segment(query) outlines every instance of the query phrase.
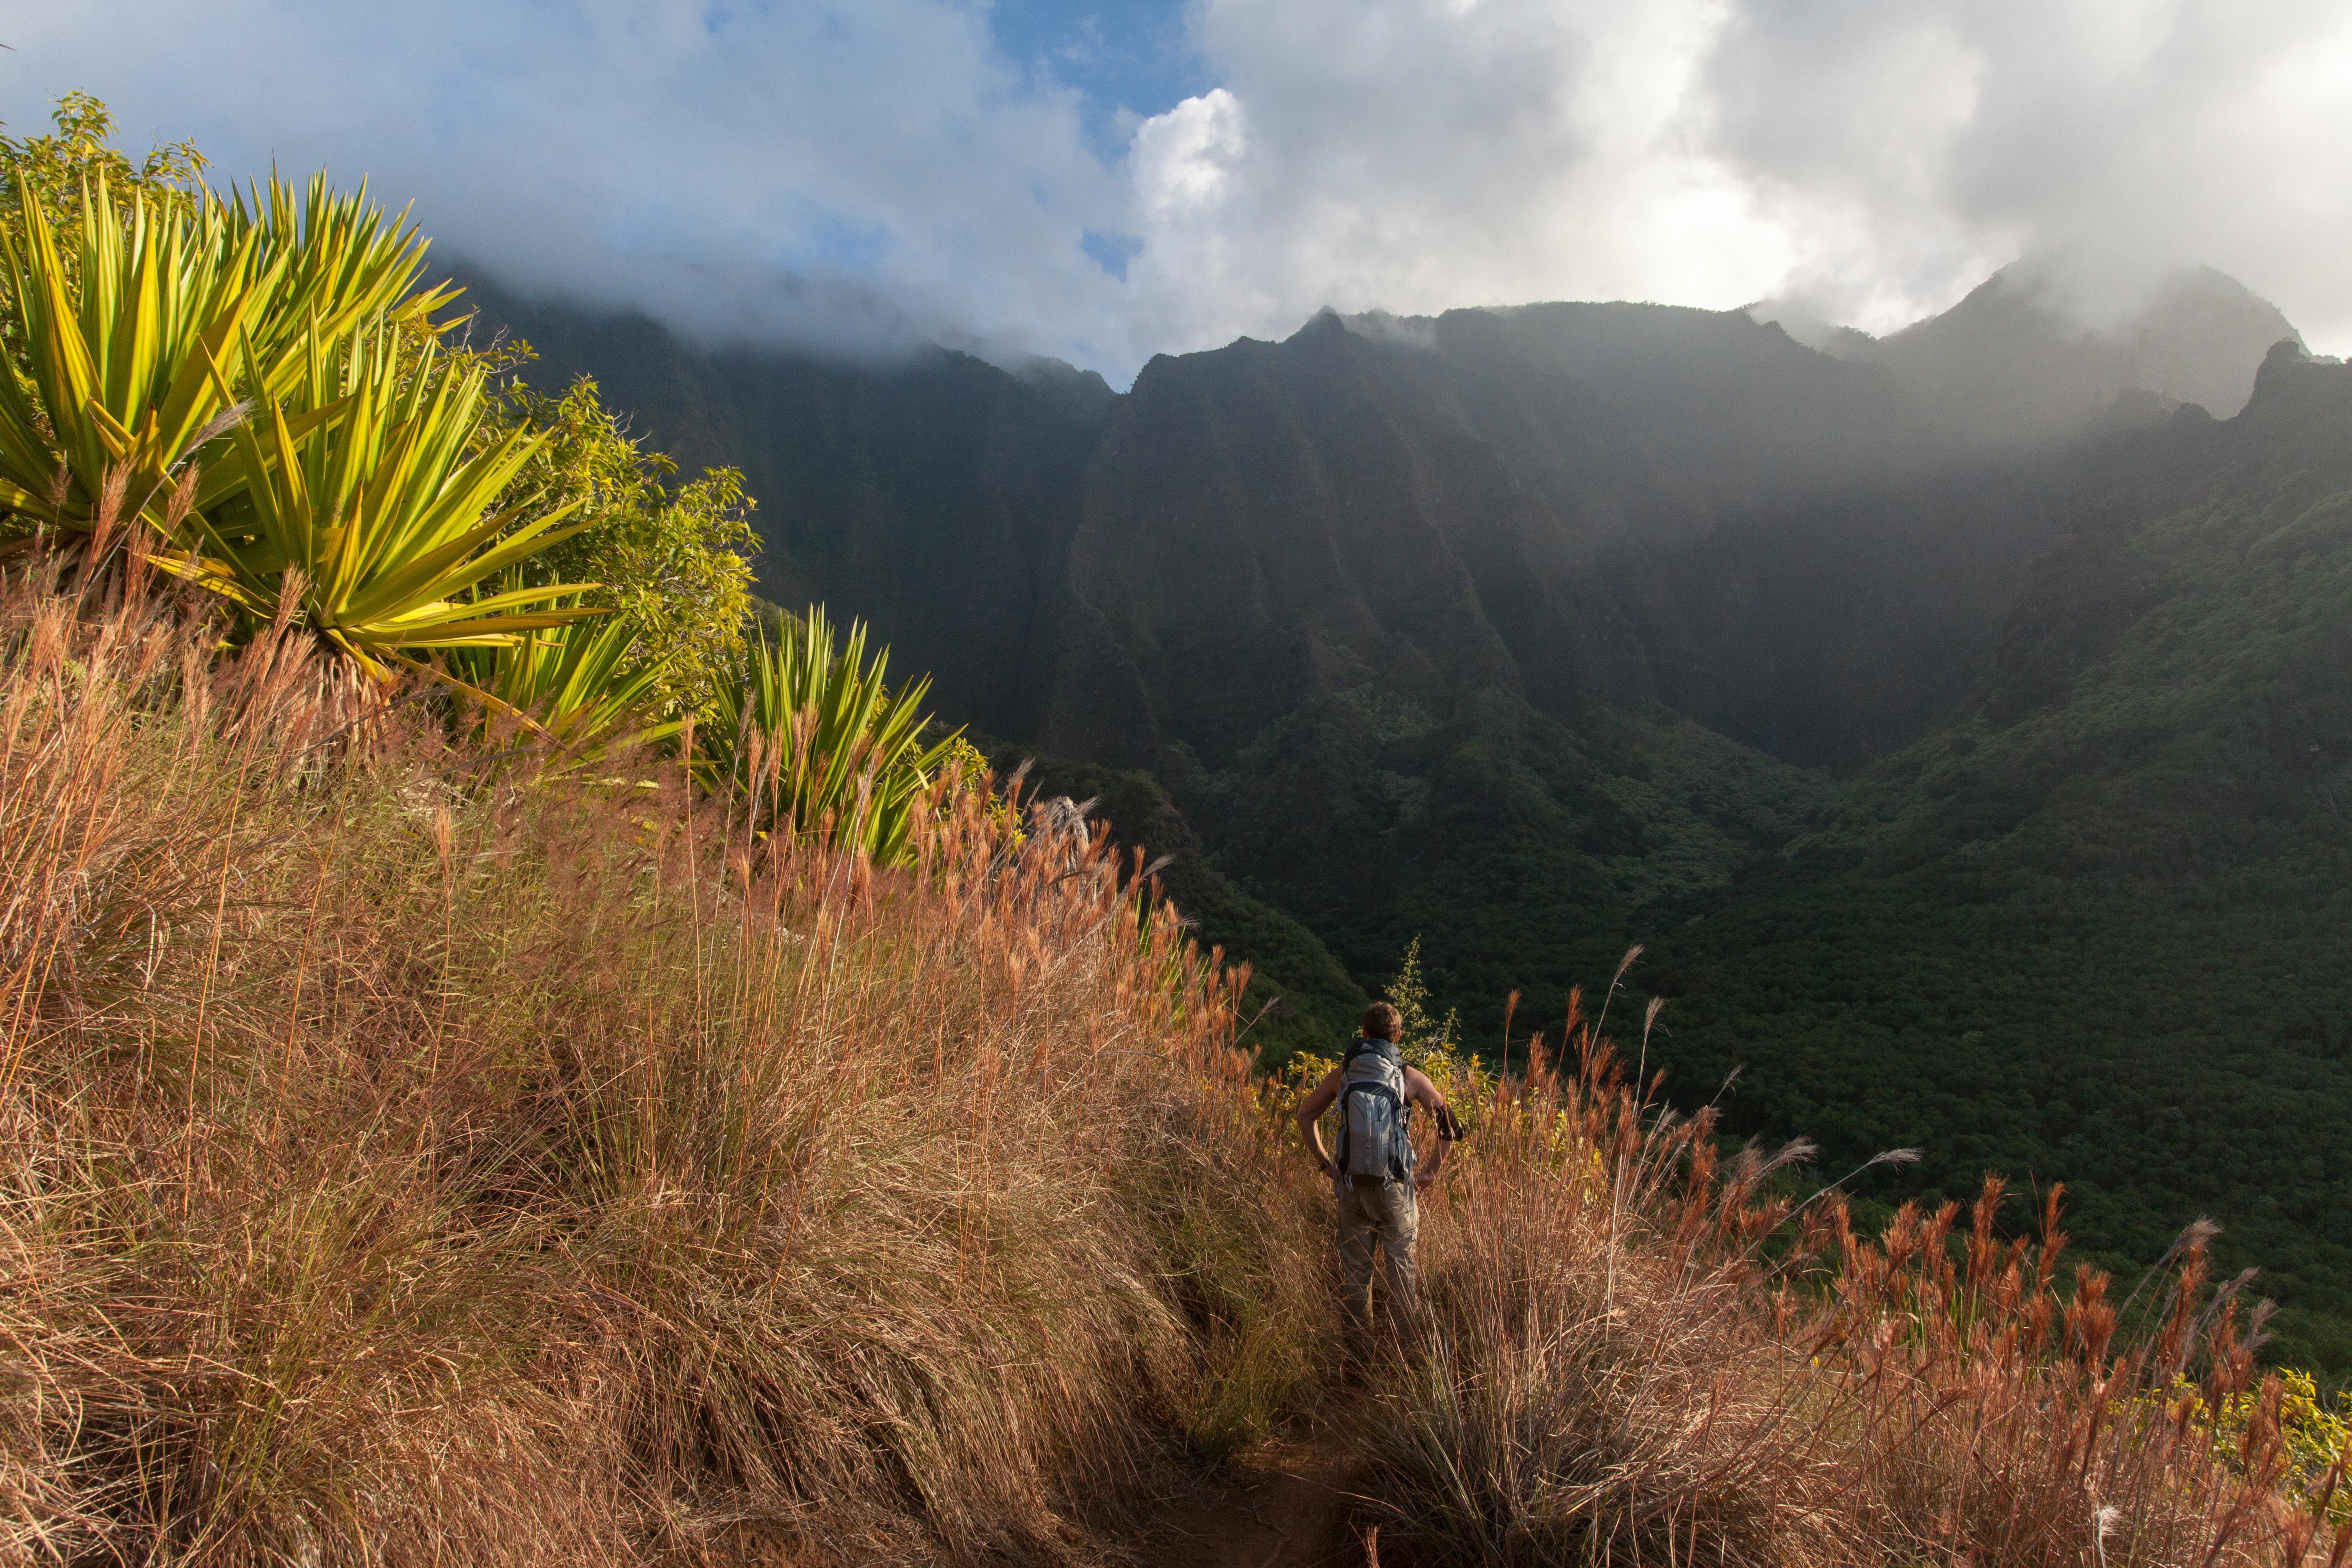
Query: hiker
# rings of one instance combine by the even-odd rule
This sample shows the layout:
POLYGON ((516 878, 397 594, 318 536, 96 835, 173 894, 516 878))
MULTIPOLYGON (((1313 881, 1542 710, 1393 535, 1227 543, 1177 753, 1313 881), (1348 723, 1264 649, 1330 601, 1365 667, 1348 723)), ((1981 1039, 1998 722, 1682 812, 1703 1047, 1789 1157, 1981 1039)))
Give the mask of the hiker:
POLYGON ((1396 1006, 1379 1002, 1361 1019, 1361 1037, 1349 1047, 1339 1067, 1328 1073, 1300 1105, 1295 1118, 1322 1170, 1334 1180, 1346 1309, 1357 1328, 1370 1326, 1374 1248, 1383 1257, 1391 1310, 1402 1321, 1417 1311, 1414 1248, 1417 1234, 1417 1190, 1436 1181, 1449 1143, 1459 1136, 1458 1123, 1429 1077, 1404 1063, 1397 1043, 1403 1021, 1396 1006), (1417 1104, 1430 1111, 1438 1133, 1426 1170, 1419 1170, 1411 1134, 1412 1107, 1417 1104), (1317 1121, 1337 1101, 1342 1103, 1338 1153, 1327 1152, 1317 1121))

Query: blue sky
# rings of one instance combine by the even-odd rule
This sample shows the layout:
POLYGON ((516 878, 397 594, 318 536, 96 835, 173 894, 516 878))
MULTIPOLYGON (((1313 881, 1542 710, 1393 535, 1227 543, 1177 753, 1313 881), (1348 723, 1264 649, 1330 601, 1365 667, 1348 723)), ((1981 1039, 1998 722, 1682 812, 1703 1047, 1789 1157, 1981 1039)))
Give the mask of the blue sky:
POLYGON ((1411 313, 1549 299, 1641 299, 1728 309, 1768 298, 1880 331, 1938 309, 2018 256, 2063 254, 2064 299, 2095 326, 2181 262, 2218 265, 2279 303, 2322 350, 2352 347, 2352 5, 2316 0, 0 0, 0 119, 21 132, 64 90, 93 90, 119 110, 130 145, 192 136, 228 177, 322 167, 415 209, 438 243, 524 288, 647 310, 689 333, 874 353, 931 341, 1071 359, 1123 384, 1150 354, 1288 334, 1322 306, 1411 313))
POLYGON ((1219 85, 1186 25, 1185 5, 1178 0, 1111 0, 1092 4, 1051 0, 999 0, 987 12, 991 37, 1008 61, 1079 89, 1086 96, 1087 135, 1100 155, 1114 160, 1121 153, 1137 123, 1219 85))
MULTIPOLYGON (((1108 164, 1119 160, 1139 124, 1219 85, 1196 43, 1181 0, 1118 0, 1106 4, 1070 4, 1064 0, 997 0, 988 12, 991 37, 1006 59, 1043 83, 1065 86, 1081 93, 1083 134, 1089 149, 1108 164)), ((1087 228, 1081 234, 1080 249, 1119 282, 1146 243, 1133 233, 1087 228)))

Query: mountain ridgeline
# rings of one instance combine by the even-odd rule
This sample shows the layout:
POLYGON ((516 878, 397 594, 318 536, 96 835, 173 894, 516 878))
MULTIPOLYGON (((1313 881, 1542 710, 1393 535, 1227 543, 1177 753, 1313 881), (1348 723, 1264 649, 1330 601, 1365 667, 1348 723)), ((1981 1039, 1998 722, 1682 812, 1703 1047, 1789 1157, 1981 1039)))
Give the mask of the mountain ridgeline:
POLYGON ((1151 361, 1126 394, 1051 361, 1008 370, 947 350, 873 364, 683 343, 650 321, 520 299, 472 278, 474 303, 536 346, 542 385, 585 373, 682 460, 740 466, 760 503, 764 595, 868 618, 900 667, 930 670, 936 704, 1057 790, 1100 797, 1121 838, 1176 856, 1173 888, 1205 938, 1257 964, 1255 1038, 1272 1056, 1333 1038, 1417 935, 1433 993, 1491 1053, 1517 990, 1514 1041, 1559 1027, 1570 985, 1604 981, 1629 942, 1649 944, 1629 984, 1672 1000, 1647 1053, 1685 1102, 1723 1096, 1735 1130, 1816 1137, 1826 1166, 1916 1144, 1918 1168, 1874 1175, 1870 1198, 1971 1196, 1985 1171, 2068 1186, 2080 1240, 2111 1263, 2144 1262, 2200 1212, 2222 1221, 2224 1261, 2264 1265, 2289 1355, 2352 1369, 2352 373, 2309 358, 2279 312, 2214 272, 2177 278, 2135 318, 2095 334, 2070 325, 2026 275, 2000 275, 1943 316, 1883 340, 1784 328, 1749 313, 1598 303, 1314 320, 1290 339, 1151 361))

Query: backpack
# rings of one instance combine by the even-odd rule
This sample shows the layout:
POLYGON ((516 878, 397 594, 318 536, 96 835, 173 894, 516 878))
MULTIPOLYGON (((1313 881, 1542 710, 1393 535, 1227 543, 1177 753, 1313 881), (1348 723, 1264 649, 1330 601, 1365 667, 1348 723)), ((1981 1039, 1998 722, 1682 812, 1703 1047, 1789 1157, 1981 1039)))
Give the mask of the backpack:
POLYGON ((1398 1046, 1386 1040, 1360 1039, 1351 1046, 1343 1058, 1337 1167, 1340 1176, 1375 1178, 1389 1182, 1410 1181, 1416 1159, 1410 1135, 1410 1103, 1405 1098, 1405 1068, 1398 1046))

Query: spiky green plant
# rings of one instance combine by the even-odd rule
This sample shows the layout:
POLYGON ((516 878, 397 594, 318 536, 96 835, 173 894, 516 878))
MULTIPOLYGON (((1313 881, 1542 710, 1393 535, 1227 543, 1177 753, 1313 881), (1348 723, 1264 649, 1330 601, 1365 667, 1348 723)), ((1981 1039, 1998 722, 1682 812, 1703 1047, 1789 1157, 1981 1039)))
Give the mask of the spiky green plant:
MULTIPOLYGON (((275 616, 290 592, 298 619, 373 676, 388 676, 394 664, 423 670, 422 650, 510 646, 518 637, 605 613, 566 603, 593 584, 553 584, 507 589, 471 598, 478 586, 579 530, 561 525, 577 500, 528 516, 528 506, 496 510, 499 496, 547 435, 513 428, 477 451, 485 376, 480 365, 444 360, 429 337, 411 357, 390 325, 377 325, 332 349, 312 334, 293 416, 274 400, 234 431, 231 450, 206 473, 188 524, 200 547, 158 563, 223 595, 257 620, 275 616)), ((265 372, 248 356, 245 381, 258 385, 265 372)))
POLYGON ((292 183, 276 177, 232 195, 221 212, 225 227, 233 239, 257 236, 261 262, 279 268, 247 330, 257 356, 271 371, 266 395, 286 396, 302 376, 305 339, 312 332, 330 342, 376 321, 422 325, 460 292, 451 283, 419 289, 428 243, 404 208, 395 216, 370 199, 365 182, 351 195, 334 191, 321 173, 312 174, 299 195, 292 183))
POLYGON ((610 618, 534 632, 499 648, 465 650, 452 658, 456 671, 503 713, 526 720, 533 732, 557 750, 551 766, 566 772, 626 749, 667 740, 681 731, 682 720, 660 721, 653 713, 662 672, 658 665, 638 659, 640 634, 626 619, 610 618))
POLYGON ((110 475, 128 478, 127 510, 134 516, 161 500, 177 466, 218 432, 237 397, 211 370, 213 359, 229 353, 279 268, 261 261, 257 231, 232 239, 219 215, 152 204, 137 192, 119 209, 102 180, 83 188, 79 255, 69 265, 41 202, 28 192, 23 205, 23 243, 0 231, 14 329, 24 347, 31 385, 0 375, 0 507, 57 529, 86 531, 97 518, 110 475))
POLYGON ((763 634, 751 649, 745 682, 738 689, 721 689, 704 749, 703 765, 716 781, 742 793, 755 819, 853 847, 877 862, 895 863, 906 858, 914 807, 929 787, 961 731, 927 747, 922 741, 928 677, 893 692, 885 683, 888 647, 866 656, 867 627, 854 619, 839 642, 823 606, 812 606, 803 619, 786 626, 773 643, 763 634))
MULTIPOLYGON (((21 346, 28 384, 0 374, 0 510, 65 532, 87 531, 107 506, 167 530, 171 492, 184 465, 222 437, 252 400, 286 397, 303 378, 311 343, 334 342, 373 321, 421 321, 450 297, 449 290, 415 290, 425 241, 360 195, 340 197, 315 177, 302 199, 278 179, 229 205, 199 189, 180 201, 134 189, 118 201, 103 175, 81 185, 79 216, 64 239, 36 190, 20 191, 21 239, 0 225, 0 267, 5 267, 10 332, 21 346), (243 374, 236 384, 220 371, 231 365, 243 374)), ((207 488, 211 503, 226 499, 218 481, 207 488)))

